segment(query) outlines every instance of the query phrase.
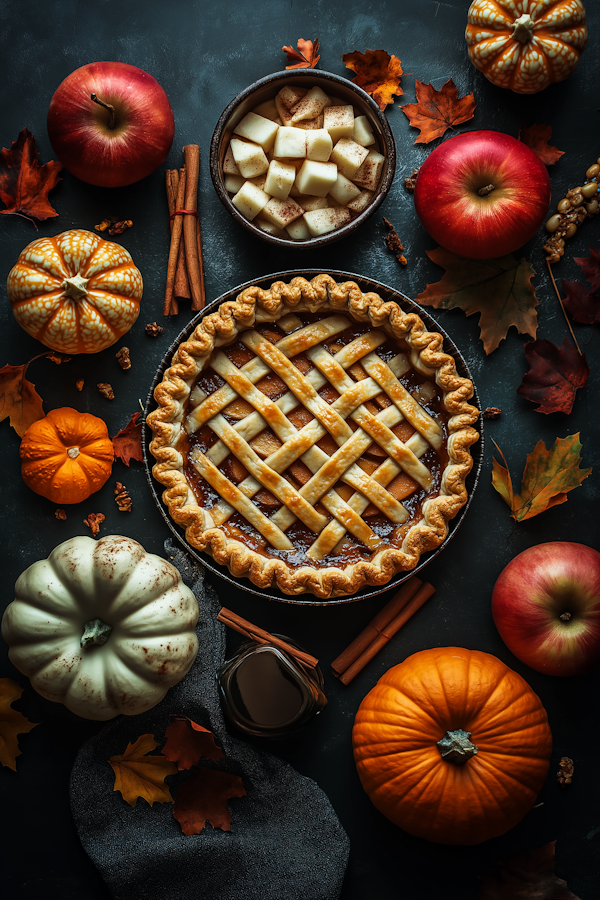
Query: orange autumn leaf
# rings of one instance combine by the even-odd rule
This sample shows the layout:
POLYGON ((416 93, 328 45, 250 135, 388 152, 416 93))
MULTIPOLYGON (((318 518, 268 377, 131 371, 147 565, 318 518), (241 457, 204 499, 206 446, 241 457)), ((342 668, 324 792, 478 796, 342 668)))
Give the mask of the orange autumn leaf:
POLYGON ((0 196, 7 208, 0 211, 4 215, 16 214, 32 220, 36 219, 43 221, 58 214, 48 201, 48 193, 60 180, 58 176, 63 167, 59 161, 51 161, 42 166, 39 165, 39 156, 34 137, 25 127, 9 150, 4 147, 0 152, 0 196))
POLYGON ((124 754, 111 757, 109 762, 115 774, 115 781, 113 790, 121 792, 124 800, 131 806, 135 806, 138 798, 143 798, 152 806, 154 802, 174 802, 169 789, 164 783, 165 776, 177 773, 177 767, 162 755, 147 755, 158 746, 152 734, 144 734, 138 738, 134 744, 129 744, 124 754))
POLYGON ((521 484, 521 494, 515 494, 510 474, 506 460, 499 446, 494 443, 505 465, 501 465, 495 458, 493 462, 492 484, 511 509, 511 517, 517 522, 531 518, 555 506, 566 502, 568 492, 579 486, 593 469, 580 469, 582 447, 578 433, 562 439, 558 437, 549 451, 541 439, 527 458, 521 484))
POLYGON ((479 313, 480 334, 486 354, 492 353, 506 336, 510 327, 515 326, 520 333, 527 333, 535 338, 537 329, 537 298, 535 289, 531 282, 535 272, 530 263, 523 258, 519 262, 512 254, 488 260, 472 260, 457 256, 444 248, 439 247, 426 253, 434 263, 446 269, 446 273, 439 282, 427 285, 426 289, 415 298, 422 305, 443 309, 462 308, 467 316, 479 313))
POLYGON ((552 131, 551 126, 533 124, 533 126, 523 127, 519 130, 518 139, 532 149, 538 156, 545 165, 552 165, 556 163, 564 153, 555 147, 548 144, 552 131))
POLYGON ((12 709, 11 704, 22 696, 23 690, 16 682, 8 678, 0 678, 0 761, 2 765, 16 771, 16 757, 21 755, 17 737, 20 733, 29 733, 38 723, 32 723, 19 711, 12 709))
POLYGON ((194 767, 191 777, 179 787, 173 814, 180 824, 183 834, 190 835, 201 833, 207 821, 215 828, 219 828, 224 831, 231 831, 231 817, 227 802, 231 798, 242 797, 246 795, 242 780, 239 776, 224 771, 202 767, 194 767))
POLYGON ((347 67, 356 73, 356 77, 351 80, 362 88, 366 93, 370 94, 381 109, 385 109, 387 105, 394 103, 394 96, 399 96, 404 93, 399 84, 403 72, 400 59, 393 55, 391 57, 385 50, 367 51, 363 54, 357 51, 341 55, 342 60, 347 67))
POLYGON ((202 756, 215 761, 226 756, 221 748, 217 746, 212 732, 187 717, 171 715, 169 725, 166 730, 166 742, 162 750, 163 755, 176 764, 179 770, 188 769, 197 764, 202 756))
POLYGON ((428 143, 444 134, 448 129, 472 119, 476 107, 472 93, 459 98, 457 89, 451 77, 439 91, 434 89, 432 84, 425 84, 416 79, 416 91, 417 103, 404 105, 401 110, 408 118, 411 126, 420 129, 420 134, 414 143, 428 143))
POLYGON ((294 60, 293 64, 286 66, 286 69, 307 68, 316 68, 320 58, 319 51, 320 47, 318 38, 313 41, 302 39, 298 39, 297 44, 297 51, 289 45, 282 47, 282 51, 286 53, 288 61, 294 60))
POLYGON ((29 363, 18 366, 6 365, 0 368, 0 422, 7 418, 19 437, 23 437, 26 431, 32 423, 44 417, 42 401, 33 384, 24 377, 29 363))
POLYGON ((116 434, 112 439, 115 455, 115 457, 121 459, 128 467, 131 459, 138 461, 143 461, 142 438, 142 424, 140 418, 141 414, 137 411, 131 417, 127 425, 116 434))

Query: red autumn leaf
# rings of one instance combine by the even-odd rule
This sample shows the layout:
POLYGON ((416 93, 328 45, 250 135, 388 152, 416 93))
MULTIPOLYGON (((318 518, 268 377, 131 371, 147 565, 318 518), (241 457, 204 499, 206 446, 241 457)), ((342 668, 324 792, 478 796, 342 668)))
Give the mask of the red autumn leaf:
POLYGON ((564 153, 548 143, 550 139, 552 131, 552 126, 534 124, 530 126, 521 128, 519 132, 518 139, 532 149, 538 156, 545 165, 552 165, 556 163, 564 153))
POLYGON ((231 831, 231 815, 226 801, 231 798, 246 796, 241 777, 223 771, 201 767, 194 767, 190 778, 179 787, 173 812, 174 816, 180 824, 183 834, 190 835, 201 833, 207 821, 215 828, 219 828, 225 831, 231 831))
POLYGON ((586 280, 596 289, 600 289, 600 250, 590 247, 591 256, 587 258, 574 258, 574 261, 579 265, 586 280))
POLYGON ((600 320, 600 287, 595 289, 587 286, 579 282, 569 282, 562 279, 562 285, 566 295, 563 301, 565 307, 576 321, 583 324, 592 324, 600 320))
POLYGON ((404 105, 401 110, 408 118, 411 126, 420 129, 420 134, 414 143, 428 143, 444 134, 448 129, 472 119, 476 107, 472 93, 459 98, 457 89, 451 77, 438 92, 431 84, 425 84, 416 79, 416 91, 417 103, 404 105))
POLYGON ((24 377, 29 363, 18 366, 6 365, 0 368, 0 422, 8 417, 11 425, 21 438, 32 423, 44 417, 42 401, 33 384, 24 377))
POLYGON ((143 461, 142 440, 142 424, 140 420, 140 413, 138 412, 132 415, 127 425, 116 434, 112 439, 112 441, 115 453, 115 457, 120 458, 128 467, 131 459, 138 461, 143 461))
POLYGON ((525 347, 525 354, 530 367, 517 391, 519 395, 534 403, 540 404, 536 411, 544 414, 548 414, 559 411, 569 414, 573 407, 576 391, 587 383, 590 371, 585 356, 580 355, 574 343, 565 338, 561 347, 545 339, 527 343, 525 347))
POLYGON ((213 733, 184 716, 171 715, 169 725, 166 730, 166 742, 162 750, 163 755, 176 764, 179 770, 188 769, 197 764, 202 756, 215 761, 226 756, 221 748, 216 745, 213 733))
POLYGON ((282 51, 286 53, 288 61, 297 61, 290 65, 286 66, 286 69, 307 68, 316 68, 320 58, 319 51, 320 47, 318 38, 313 41, 302 39, 298 39, 297 44, 297 51, 289 45, 282 47, 282 51))
POLYGON ((356 73, 356 77, 351 80, 369 94, 382 110, 388 105, 394 103, 394 96, 400 96, 404 93, 399 84, 403 72, 400 59, 394 55, 390 56, 386 51, 382 50, 371 51, 367 50, 364 54, 357 51, 341 55, 342 60, 347 67, 356 73))
POLYGON ((480 876, 480 886, 476 900, 581 900, 569 888, 566 882, 554 874, 555 840, 540 848, 532 849, 505 862, 496 864, 493 868, 486 871, 480 876))
POLYGON ((51 161, 40 167, 38 160, 39 156, 33 135, 25 127, 9 150, 4 147, 0 152, 0 197, 6 205, 6 209, 0 210, 1 214, 7 215, 14 214, 30 219, 36 219, 43 221, 58 214, 48 201, 48 193, 60 180, 58 176, 63 167, 59 161, 51 161))

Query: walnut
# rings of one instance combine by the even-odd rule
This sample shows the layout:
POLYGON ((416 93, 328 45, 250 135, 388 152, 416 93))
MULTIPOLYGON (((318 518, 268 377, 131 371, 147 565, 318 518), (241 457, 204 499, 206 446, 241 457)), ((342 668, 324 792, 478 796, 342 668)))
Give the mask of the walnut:
POLYGON ((563 787, 572 783, 572 778, 574 771, 574 767, 573 760, 567 757, 562 757, 559 764, 559 770, 556 775, 558 783, 563 787))
POLYGON ((147 335, 154 338, 159 336, 163 331, 163 327, 154 322, 151 323, 147 323, 145 327, 145 331, 147 335))
POLYGON ((485 419, 495 419, 499 418, 502 412, 500 408, 496 407, 488 407, 482 411, 482 417, 485 419))
POLYGON ((81 392, 84 386, 84 379, 80 379, 76 381, 76 386, 77 390, 81 392))
POLYGON ((87 518, 83 520, 84 524, 91 529, 92 534, 95 538, 99 534, 100 530, 100 526, 105 520, 104 514, 100 513, 90 513, 87 518))
POLYGON ((105 397, 106 399, 113 400, 115 396, 112 387, 109 383, 98 383, 97 387, 101 395, 105 397))
POLYGON ((119 364, 123 370, 127 370, 131 368, 130 352, 128 347, 122 346, 115 355, 117 360, 119 364))
POLYGON ((132 509, 132 500, 123 483, 117 481, 114 490, 115 501, 120 512, 130 512, 132 509))
POLYGON ((410 193, 414 192, 416 185, 417 178, 419 173, 419 169, 415 169, 410 177, 404 179, 405 189, 410 193))
POLYGON ((65 520, 67 519, 67 515, 65 510, 61 508, 57 508, 55 511, 55 517, 60 520, 65 520))
POLYGON ((396 256, 396 258, 401 265, 406 265, 407 263, 406 257, 403 254, 404 247, 400 239, 391 222, 384 217, 383 219, 384 223, 388 229, 388 233, 385 239, 388 247, 396 256))

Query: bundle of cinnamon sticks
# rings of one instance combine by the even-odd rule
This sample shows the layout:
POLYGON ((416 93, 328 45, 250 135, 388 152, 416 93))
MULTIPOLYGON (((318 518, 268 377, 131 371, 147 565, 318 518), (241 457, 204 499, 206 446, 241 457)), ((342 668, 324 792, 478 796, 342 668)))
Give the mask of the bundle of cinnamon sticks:
POLYGON ((200 151, 198 145, 185 145, 183 149, 185 164, 181 169, 166 170, 166 188, 170 219, 171 236, 163 314, 174 315, 179 312, 179 299, 191 299, 191 311, 199 311, 205 306, 205 295, 201 231, 198 216, 198 192, 200 151))
POLYGON ((217 620, 248 638, 260 644, 271 644, 286 652, 301 664, 310 668, 315 668, 318 664, 318 659, 249 622, 232 611, 222 607, 217 616, 217 620))

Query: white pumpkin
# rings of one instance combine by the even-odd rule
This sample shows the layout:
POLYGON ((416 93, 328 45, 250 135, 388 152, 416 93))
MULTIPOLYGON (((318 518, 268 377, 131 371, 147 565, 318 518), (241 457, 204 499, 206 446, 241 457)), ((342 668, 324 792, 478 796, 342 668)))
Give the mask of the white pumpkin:
POLYGON ((46 699, 61 702, 76 714, 89 719, 106 720, 120 714, 135 715, 154 707, 171 687, 184 677, 196 657, 198 645, 194 629, 198 618, 198 605, 193 593, 183 584, 176 568, 158 556, 147 553, 139 543, 125 536, 109 535, 97 541, 87 536, 76 536, 56 547, 48 559, 36 562, 20 575, 15 587, 15 599, 7 608, 2 619, 2 635, 10 647, 9 656, 14 665, 31 679, 32 686, 46 699))

